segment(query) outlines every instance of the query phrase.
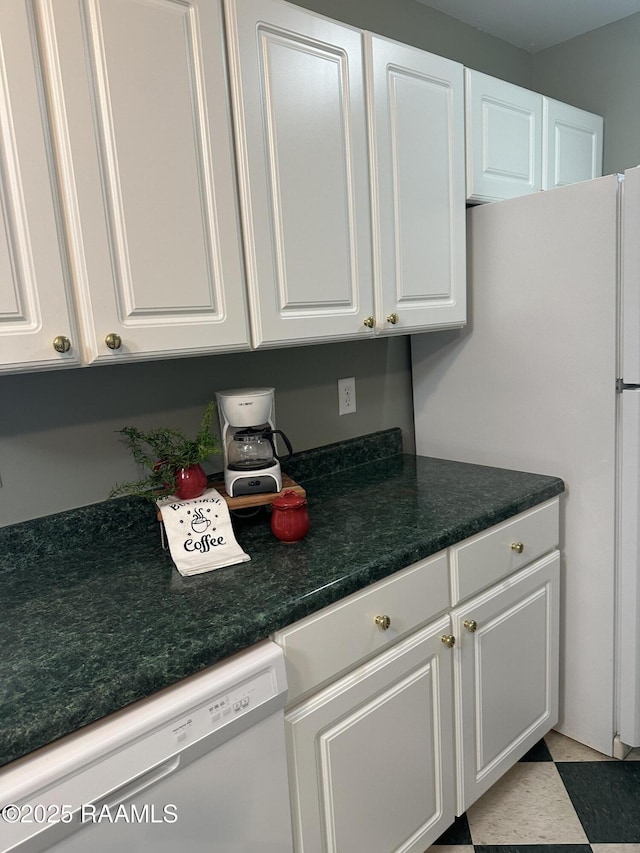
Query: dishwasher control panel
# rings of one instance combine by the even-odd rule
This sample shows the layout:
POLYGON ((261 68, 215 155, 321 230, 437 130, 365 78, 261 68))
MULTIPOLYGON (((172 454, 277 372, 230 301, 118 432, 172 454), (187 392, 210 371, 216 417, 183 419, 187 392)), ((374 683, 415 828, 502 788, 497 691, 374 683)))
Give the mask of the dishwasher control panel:
POLYGON ((273 677, 268 669, 238 684, 227 692, 219 694, 172 725, 171 730, 177 744, 181 746, 223 727, 232 721, 241 717, 269 701, 275 695, 273 677))

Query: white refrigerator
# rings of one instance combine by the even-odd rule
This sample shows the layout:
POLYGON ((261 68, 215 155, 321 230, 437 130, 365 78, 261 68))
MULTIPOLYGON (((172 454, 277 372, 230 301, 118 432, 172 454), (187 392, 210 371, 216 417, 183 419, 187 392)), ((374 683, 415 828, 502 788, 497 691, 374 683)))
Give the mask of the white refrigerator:
POLYGON ((628 172, 467 210, 469 314, 465 329, 417 335, 411 339, 417 453, 560 476, 567 486, 561 505, 561 547, 562 552, 560 710, 559 731, 605 754, 622 757, 630 746, 640 746, 640 332, 640 167, 628 172))

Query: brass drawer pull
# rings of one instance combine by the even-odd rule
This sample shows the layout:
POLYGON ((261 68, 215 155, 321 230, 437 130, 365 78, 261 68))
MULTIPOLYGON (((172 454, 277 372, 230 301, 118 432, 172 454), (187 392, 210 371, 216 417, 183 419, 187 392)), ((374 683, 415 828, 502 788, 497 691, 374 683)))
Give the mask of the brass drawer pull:
POLYGON ((384 631, 388 630, 391 624, 391 618, 387 615, 377 615, 375 618, 375 623, 380 629, 384 631))
POLYGON ((387 316, 387 322, 391 324, 392 325, 396 325, 399 321, 399 315, 395 312, 394 312, 387 316))
POLYGON ((463 623, 464 627, 471 633, 474 633, 477 629, 477 623, 475 620, 471 619, 469 620, 465 620, 463 623))
POLYGON ((363 324, 367 327, 370 328, 374 328, 376 324, 376 320, 373 316, 369 316, 363 320, 363 324))
POLYGON ((452 635, 441 635, 441 642, 450 649, 455 645, 455 637, 452 635))
POLYGON ((514 552, 518 554, 522 554, 524 550, 524 543, 520 542, 515 542, 511 544, 511 548, 514 552))

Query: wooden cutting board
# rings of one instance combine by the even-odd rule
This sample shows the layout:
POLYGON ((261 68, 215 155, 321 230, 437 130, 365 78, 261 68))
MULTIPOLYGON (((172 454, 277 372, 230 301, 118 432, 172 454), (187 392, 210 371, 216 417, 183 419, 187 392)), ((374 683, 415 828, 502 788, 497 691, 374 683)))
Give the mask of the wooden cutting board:
MULTIPOLYGON (((304 488, 299 485, 287 475, 282 473, 282 490, 278 493, 264 493, 238 496, 234 497, 229 496, 226 491, 224 481, 217 481, 208 483, 208 488, 215 488, 225 500, 230 510, 235 510, 271 504, 270 503, 286 491, 292 491, 302 497, 306 497, 306 492, 304 488)), ((161 520, 161 515, 158 509, 158 519, 161 520)))
POLYGON ((286 491, 291 491, 303 497, 306 497, 306 491, 287 475, 282 473, 282 490, 278 493, 275 492, 255 494, 232 497, 228 495, 225 488, 224 481, 218 481, 209 484, 208 488, 215 488, 226 501, 230 509, 239 509, 269 504, 286 491))

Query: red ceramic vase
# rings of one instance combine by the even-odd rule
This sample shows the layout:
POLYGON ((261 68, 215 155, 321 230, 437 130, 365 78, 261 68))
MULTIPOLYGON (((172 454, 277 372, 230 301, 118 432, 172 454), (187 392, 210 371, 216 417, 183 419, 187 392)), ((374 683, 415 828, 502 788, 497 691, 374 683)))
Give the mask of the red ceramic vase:
POLYGON ((174 493, 176 497, 182 500, 186 500, 198 497, 203 494, 207 487, 207 477, 205 471, 199 463, 188 467, 178 469, 175 476, 175 489, 174 493))

